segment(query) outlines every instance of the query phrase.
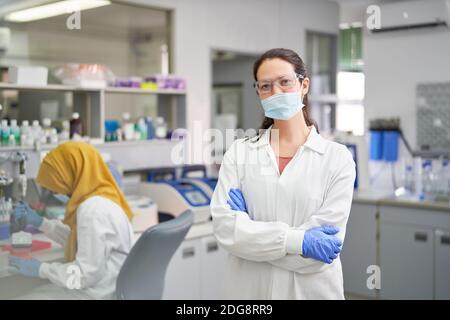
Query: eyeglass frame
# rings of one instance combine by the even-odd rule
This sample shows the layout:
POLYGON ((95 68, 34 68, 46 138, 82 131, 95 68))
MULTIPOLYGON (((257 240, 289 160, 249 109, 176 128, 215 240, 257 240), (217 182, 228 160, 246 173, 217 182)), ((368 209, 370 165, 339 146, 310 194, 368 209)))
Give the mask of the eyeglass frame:
MULTIPOLYGON (((294 73, 296 79, 300 80, 300 84, 305 78, 306 77, 302 75, 297 73, 294 73)), ((253 84, 253 86, 258 94, 260 95, 259 91, 257 86, 260 81, 255 81, 253 84)), ((269 81, 271 86, 271 92, 273 89, 273 83, 278 80, 286 76, 281 76, 275 80, 269 81)))

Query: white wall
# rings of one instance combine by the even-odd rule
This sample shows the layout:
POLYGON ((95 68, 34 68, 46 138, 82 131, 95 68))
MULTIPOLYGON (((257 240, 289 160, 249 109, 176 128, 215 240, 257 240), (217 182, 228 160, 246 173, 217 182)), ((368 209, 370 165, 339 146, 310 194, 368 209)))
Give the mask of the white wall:
MULTIPOLYGON (((446 29, 424 29, 375 34, 364 33, 363 40, 363 54, 365 81, 365 127, 368 128, 369 120, 375 118, 400 117, 402 127, 406 137, 413 148, 416 149, 416 114, 415 95, 416 85, 421 82, 437 82, 450 81, 450 31, 446 29)), ((367 3, 356 3, 351 2, 340 5, 340 22, 349 23, 359 21, 365 24, 367 3)), ((390 170, 385 170, 384 174, 379 175, 373 187, 384 188, 390 188, 392 184, 390 170)), ((409 155, 401 142, 400 159, 396 166, 399 180, 404 171, 404 161, 409 161, 409 155)), ((383 164, 372 161, 370 165, 372 174, 378 173, 383 164)))
MULTIPOLYGON (((210 127, 210 118, 211 71, 210 52, 211 48, 224 49, 245 53, 259 53, 274 47, 288 47, 303 55, 306 51, 304 47, 306 29, 332 33, 337 33, 339 19, 338 4, 324 0, 282 0, 278 1, 268 0, 231 0, 225 1, 211 0, 129 0, 126 2, 164 8, 175 9, 174 26, 174 71, 187 79, 188 83, 187 106, 187 117, 188 129, 192 130, 194 121, 201 121, 205 129, 210 127)), ((201 145, 201 141, 196 141, 192 153, 201 155, 198 149, 201 145)), ((194 158, 193 162, 201 162, 200 158, 194 158)))
POLYGON ((365 65, 364 71, 366 76, 366 97, 365 101, 366 111, 366 121, 372 118, 397 116, 401 117, 401 124, 408 139, 412 145, 416 146, 416 115, 415 96, 416 84, 423 82, 437 82, 450 81, 450 33, 449 29, 439 30, 430 29, 426 30, 414 30, 368 36, 364 38, 363 52, 365 65))

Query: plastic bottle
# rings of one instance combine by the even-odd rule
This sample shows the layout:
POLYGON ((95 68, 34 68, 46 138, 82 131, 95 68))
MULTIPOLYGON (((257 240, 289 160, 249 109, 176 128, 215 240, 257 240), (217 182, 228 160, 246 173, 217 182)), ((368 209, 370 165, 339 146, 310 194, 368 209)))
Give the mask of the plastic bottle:
POLYGON ((414 184, 413 169, 412 165, 406 165, 405 171, 405 175, 404 186, 408 193, 411 194, 414 192, 414 184))
POLYGON ((17 124, 17 120, 16 119, 12 119, 11 122, 10 130, 11 130, 10 134, 11 134, 14 136, 15 140, 15 145, 20 145, 21 138, 21 134, 20 129, 17 124))
POLYGON ((432 168, 432 164, 431 160, 425 160, 423 163, 423 191, 425 199, 431 200, 433 197, 435 190, 434 191, 435 179, 434 174, 432 168))
POLYGON ((167 134, 167 126, 164 120, 165 119, 161 117, 157 117, 156 121, 155 130, 155 134, 156 138, 161 139, 162 139, 166 138, 167 134))
POLYGON ((49 118, 44 118, 43 121, 43 135, 42 142, 45 143, 50 143, 52 131, 51 123, 51 119, 49 118))
POLYGON ((137 126, 138 130, 140 133, 140 140, 147 140, 148 131, 146 121, 145 123, 145 119, 142 118, 138 120, 137 126))
POLYGON ((58 133, 56 129, 57 128, 52 128, 50 134, 49 139, 49 143, 52 144, 58 144, 59 136, 58 138, 58 133))
POLYGON ((150 140, 155 138, 155 130, 152 117, 146 117, 147 131, 147 139, 150 140))
POLYGON ((123 120, 122 124, 123 140, 128 141, 134 140, 135 138, 135 130, 134 125, 130 120, 130 114, 126 112, 122 116, 122 120, 123 120))
POLYGON ((449 198, 450 201, 450 163, 448 159, 444 159, 442 162, 442 171, 440 176, 441 180, 441 193, 449 198))
POLYGON ((22 123, 22 125, 20 129, 21 133, 20 137, 21 139, 21 145, 24 146, 32 146, 33 144, 33 138, 30 126, 29 125, 29 121, 27 120, 23 120, 22 123))
POLYGON ((2 120, 1 123, 2 132, 1 135, 2 145, 3 145, 7 146, 9 144, 10 128, 8 125, 8 121, 6 120, 2 120))
POLYGON ((59 136, 59 141, 65 141, 70 140, 70 122, 66 120, 65 119, 62 123, 62 130, 59 136))
POLYGON ((31 130, 31 134, 33 138, 33 143, 40 142, 41 142, 42 134, 42 129, 40 125, 38 120, 34 120, 32 124, 31 130))
POLYGON ((79 113, 75 112, 72 114, 72 118, 70 121, 70 137, 71 139, 76 135, 82 136, 82 122, 81 122, 79 113))

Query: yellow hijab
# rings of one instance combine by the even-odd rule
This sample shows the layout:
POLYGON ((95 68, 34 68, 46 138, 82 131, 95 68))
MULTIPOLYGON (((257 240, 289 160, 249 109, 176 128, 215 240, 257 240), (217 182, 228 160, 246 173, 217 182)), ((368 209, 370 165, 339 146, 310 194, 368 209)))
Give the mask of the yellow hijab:
POLYGON ((77 249, 77 230, 76 211, 79 205, 90 197, 97 196, 101 196, 111 200, 121 207, 130 220, 133 215, 128 205, 122 192, 119 188, 109 169, 99 153, 93 146, 80 142, 67 142, 60 145, 47 154, 40 167, 37 178, 37 182, 43 187, 53 192, 71 196, 67 204, 64 219, 64 223, 70 227, 71 231, 65 250, 65 258, 67 262, 74 261, 77 249))

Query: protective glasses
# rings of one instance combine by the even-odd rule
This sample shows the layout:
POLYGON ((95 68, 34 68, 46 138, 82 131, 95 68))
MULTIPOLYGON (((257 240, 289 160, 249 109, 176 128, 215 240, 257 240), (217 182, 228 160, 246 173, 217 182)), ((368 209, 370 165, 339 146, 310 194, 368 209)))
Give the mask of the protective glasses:
POLYGON ((273 88, 274 84, 275 85, 279 88, 284 91, 286 91, 293 88, 297 83, 297 79, 303 80, 304 76, 295 73, 292 75, 288 75, 280 77, 279 78, 272 81, 265 80, 261 81, 257 81, 254 83, 254 87, 256 90, 258 94, 268 94, 272 92, 273 88))

